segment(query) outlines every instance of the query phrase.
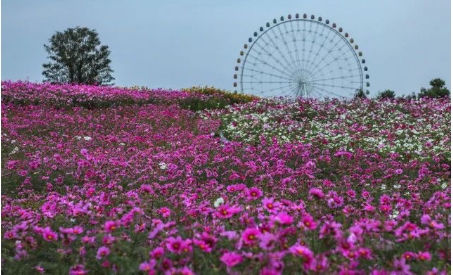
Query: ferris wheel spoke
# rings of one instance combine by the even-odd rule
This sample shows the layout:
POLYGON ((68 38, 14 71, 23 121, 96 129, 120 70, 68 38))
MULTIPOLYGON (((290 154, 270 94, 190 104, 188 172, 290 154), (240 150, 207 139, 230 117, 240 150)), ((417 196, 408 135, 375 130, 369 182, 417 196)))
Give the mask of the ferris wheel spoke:
POLYGON ((289 93, 288 91, 291 86, 293 86, 293 84, 288 84, 290 85, 286 85, 273 88, 260 91, 262 92, 260 93, 264 93, 273 92, 279 90, 280 90, 287 94, 289 93))
MULTIPOLYGON (((331 53, 335 51, 333 50, 339 45, 342 40, 340 39, 330 48, 324 56, 316 65, 311 68, 311 71, 313 71, 315 75, 319 70, 316 70, 320 65, 321 64, 331 55, 333 54, 331 53)), ((325 66, 321 68, 325 68, 327 66, 325 66)), ((329 65, 332 63, 328 63, 329 65)), ((343 46, 344 48, 344 45, 343 46)))
MULTIPOLYGON (((300 60, 299 53, 297 45, 297 39, 295 33, 293 21, 289 21, 291 22, 291 32, 293 40, 294 49, 296 56, 296 61, 299 68, 300 66, 300 60)), ((297 31, 299 32, 300 31, 299 27, 297 27, 297 31)), ((297 21, 297 26, 299 26, 299 21, 297 21)))
MULTIPOLYGON (((269 42, 272 43, 272 44, 276 50, 283 59, 286 64, 291 64, 291 62, 287 59, 285 54, 281 51, 281 47, 279 47, 272 37, 271 37, 269 32, 266 32, 265 35, 269 38, 269 42)), ((287 65, 283 69, 289 72, 293 71, 293 69, 287 65)), ((279 36, 275 34, 274 28, 269 29, 271 30, 272 34, 277 37, 279 36)), ((278 26, 277 27, 278 29, 278 26)), ((264 39, 264 36, 263 37, 264 39)))
POLYGON ((356 75, 353 75, 337 77, 328 78, 320 79, 310 80, 306 82, 308 83, 315 83, 321 81, 326 81, 340 79, 355 78, 360 76, 360 74, 356 75))
MULTIPOLYGON (((288 55, 291 60, 291 64, 297 65, 296 62, 296 61, 293 57, 291 53, 293 52, 289 49, 288 43, 285 38, 285 36, 282 31, 280 27, 282 25, 280 25, 277 27, 280 34, 280 36, 283 40, 283 44, 284 44, 288 53, 288 55)), ((289 33, 287 29, 286 24, 281 24, 284 26, 286 33, 289 33)), ((287 66, 290 67, 294 70, 295 69, 291 66, 287 66)))
MULTIPOLYGON (((290 72, 285 71, 286 66, 284 64, 265 48, 259 44, 254 44, 257 46, 262 50, 272 59, 279 65, 280 65, 282 69, 278 69, 277 67, 271 65, 265 60, 261 58, 254 56, 252 57, 259 61, 263 64, 272 68, 275 70, 276 70, 285 75, 286 75, 290 76, 290 72)), ((259 53, 253 46, 250 50, 250 52, 253 50, 255 52, 259 55, 260 55, 260 51, 259 53)))
POLYGON ((310 53, 306 68, 307 71, 311 71, 311 69, 310 68, 317 58, 323 46, 323 43, 318 44, 317 38, 320 37, 322 37, 324 34, 325 27, 323 27, 321 33, 318 33, 318 29, 319 25, 320 24, 316 23, 316 29, 315 31, 313 40, 311 42, 310 53), (316 45, 314 44, 319 45, 318 50, 315 54, 313 51, 313 47, 316 45))
POLYGON ((308 70, 309 66, 309 65, 312 61, 312 58, 314 58, 313 53, 313 48, 316 42, 318 31, 318 25, 315 21, 313 24, 313 21, 311 25, 310 23, 310 28, 309 33, 312 34, 312 39, 310 43, 310 48, 308 52, 309 56, 308 55, 308 59, 306 63, 305 70, 308 70), (316 26, 314 32, 314 33, 310 30, 312 29, 311 27, 314 23, 316 26))
MULTIPOLYGON (((285 82, 294 82, 290 79, 286 78, 273 74, 260 71, 259 71, 252 69, 247 69, 250 71, 259 73, 261 75, 265 75, 281 79, 287 81, 282 81, 285 82)), ((243 74, 243 78, 244 77, 256 78, 255 75, 243 74)))
MULTIPOLYGON (((315 57, 311 63, 309 64, 308 71, 313 71, 313 69, 318 65, 315 65, 317 58, 319 55, 322 49, 324 49, 324 45, 325 45, 329 38, 333 39, 334 37, 330 38, 331 34, 335 35, 335 33, 331 32, 324 36, 324 39, 318 48, 318 50, 315 55, 315 57)), ((328 53, 326 53, 317 64, 318 64, 324 60, 327 57, 328 53)), ((324 27, 322 33, 324 33, 324 30, 328 27, 324 27)))
POLYGON ((359 88, 357 87, 351 87, 342 85, 338 85, 324 84, 318 83, 313 86, 319 86, 335 88, 345 89, 356 90, 359 88))
POLYGON ((247 83, 262 84, 286 84, 290 83, 292 84, 295 82, 291 81, 243 81, 243 83, 247 83))
MULTIPOLYGON (((347 52, 343 52, 341 55, 333 59, 329 62, 327 63, 323 66, 319 68, 318 68, 320 63, 319 63, 317 67, 313 68, 316 69, 317 69, 313 74, 315 74, 315 75, 320 71, 329 66, 333 63, 336 62, 342 58, 340 57, 342 57, 349 53, 347 52)), ((339 49, 341 50, 345 45, 344 45, 339 49)))
MULTIPOLYGON (((265 73, 272 76, 283 78, 286 79, 290 79, 290 75, 286 72, 272 65, 265 61, 263 61, 260 59, 255 58, 253 55, 249 55, 249 57, 251 57, 255 59, 261 63, 258 63, 263 65, 263 67, 267 67, 271 69, 280 73, 281 75, 272 74, 270 73, 265 73)), ((264 69, 260 70, 257 69, 247 68, 247 70, 251 70, 258 73, 264 73, 264 69)), ((253 63, 254 67, 257 67, 258 64, 257 63, 253 63)))

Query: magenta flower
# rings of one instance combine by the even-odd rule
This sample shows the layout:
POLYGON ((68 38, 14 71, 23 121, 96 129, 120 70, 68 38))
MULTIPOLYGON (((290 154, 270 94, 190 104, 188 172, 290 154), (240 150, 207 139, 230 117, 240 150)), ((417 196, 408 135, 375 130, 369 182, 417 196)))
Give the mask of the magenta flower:
POLYGON ((231 207, 227 204, 223 204, 218 207, 216 214, 217 217, 225 219, 231 218, 233 215, 238 213, 242 210, 240 209, 242 208, 233 206, 231 207))
POLYGON ((313 217, 309 214, 305 214, 302 219, 300 223, 297 225, 302 227, 306 230, 312 230, 316 228, 317 227, 317 223, 314 221, 313 217))
POLYGON ((99 248, 96 255, 96 258, 99 260, 110 254, 110 249, 107 247, 103 246, 99 248))
POLYGON ((114 221, 107 221, 106 223, 105 221, 104 228, 106 232, 111 232, 116 229, 117 225, 118 224, 114 221))
POLYGON ((179 235, 177 238, 171 237, 167 238, 166 242, 167 240, 166 246, 168 250, 174 253, 180 254, 182 251, 183 245, 183 241, 181 237, 179 235))
POLYGON ((148 275, 154 274, 156 273, 154 269, 155 265, 156 265, 156 261, 153 259, 149 260, 151 261, 141 263, 139 266, 139 270, 142 271, 147 272, 148 275))
POLYGON ((432 258, 430 253, 428 252, 420 252, 417 254, 417 258, 422 261, 430 261, 431 259, 432 258))
POLYGON ((13 239, 18 237, 17 233, 15 232, 17 231, 9 230, 11 231, 6 231, 4 234, 4 238, 7 239, 13 239))
POLYGON ((280 212, 272 219, 278 223, 284 225, 288 225, 292 224, 293 220, 293 217, 289 215, 285 212, 280 212))
POLYGON ((84 266, 80 264, 78 265, 77 265, 73 267, 72 266, 70 270, 69 271, 69 275, 84 275, 88 274, 88 271, 84 269, 84 266))
POLYGON ((274 247, 274 245, 277 241, 277 236, 274 235, 274 234, 267 232, 265 232, 260 235, 259 236, 260 243, 259 246, 264 250, 272 250, 274 247))
POLYGON ((50 229, 50 227, 47 227, 43 229, 42 234, 43 238, 47 241, 53 241, 58 239, 58 238, 57 234, 50 229))
POLYGON ((255 200, 261 197, 263 193, 260 188, 253 187, 249 189, 248 188, 246 195, 247 193, 247 199, 250 200, 255 200))
POLYGON ((161 213, 161 214, 164 218, 169 217, 171 213, 170 209, 166 207, 163 207, 159 209, 159 213, 161 213))
POLYGON ((157 260, 163 257, 164 253, 164 248, 160 247, 155 248, 153 251, 150 252, 150 257, 157 260))
POLYGON ((34 267, 37 272, 43 274, 41 273, 45 273, 45 269, 42 267, 38 265, 34 267))
POLYGON ((313 253, 308 247, 300 245, 301 244, 296 244, 289 248, 289 252, 290 252, 294 255, 302 258, 303 259, 304 267, 308 268, 309 267, 310 267, 313 262, 314 258, 313 257, 313 253))
POLYGON ((424 214, 421 218, 421 223, 425 225, 429 225, 431 228, 438 229, 443 229, 444 227, 445 226, 441 223, 437 223, 434 219, 433 221, 430 216, 426 214, 424 214))
POLYGON ((264 199, 263 197, 262 203, 265 209, 266 208, 269 212, 273 213, 272 212, 276 210, 276 206, 277 206, 274 202, 274 198, 269 198, 265 197, 264 199))
POLYGON ((406 261, 404 257, 402 257, 399 260, 397 259, 394 260, 393 268, 394 266, 395 270, 399 272, 398 274, 410 275, 414 273, 410 272, 410 267, 407 263, 406 265, 406 261))
POLYGON ((261 233, 258 229, 252 228, 247 228, 242 234, 242 239, 244 243, 248 245, 253 244, 256 240, 257 238, 261 233))
POLYGON ((243 261, 243 257, 241 255, 234 252, 225 252, 220 259, 228 268, 234 267, 235 266, 243 261))
POLYGON ((310 195, 319 199, 325 198, 323 197, 325 196, 321 189, 315 188, 311 188, 309 191, 309 195, 310 195))

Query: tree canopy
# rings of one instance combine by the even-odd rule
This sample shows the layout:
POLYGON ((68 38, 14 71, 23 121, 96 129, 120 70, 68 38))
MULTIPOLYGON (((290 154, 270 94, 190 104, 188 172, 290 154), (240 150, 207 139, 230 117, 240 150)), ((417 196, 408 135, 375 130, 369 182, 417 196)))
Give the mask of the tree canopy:
POLYGON ((43 45, 51 62, 43 64, 44 69, 42 74, 46 77, 46 81, 53 83, 67 83, 96 85, 112 85, 113 78, 111 74, 113 71, 110 67, 111 60, 109 58, 110 51, 106 45, 102 45, 97 33, 94 29, 90 29, 83 27, 78 27, 74 28, 69 28, 62 32, 57 32, 49 39, 50 45, 43 45))
POLYGON ((439 78, 435 78, 430 81, 431 89, 421 88, 419 95, 418 94, 419 98, 424 97, 430 97, 434 98, 445 97, 450 95, 450 91, 448 89, 445 84, 445 81, 439 78))

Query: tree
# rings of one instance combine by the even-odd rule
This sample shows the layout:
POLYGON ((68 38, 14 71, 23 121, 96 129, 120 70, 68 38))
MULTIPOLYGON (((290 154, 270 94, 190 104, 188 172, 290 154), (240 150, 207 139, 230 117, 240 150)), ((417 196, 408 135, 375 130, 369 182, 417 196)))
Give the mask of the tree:
POLYGON ((442 97, 446 97, 450 95, 450 92, 445 85, 445 81, 439 78, 435 78, 430 81, 431 88, 430 89, 422 88, 421 89, 419 94, 418 95, 419 98, 425 97, 438 98, 442 97))
POLYGON ((106 45, 102 45, 98 37, 98 33, 93 29, 91 30, 87 28, 76 27, 67 29, 63 32, 57 32, 49 39, 50 45, 44 45, 46 51, 51 62, 42 65, 44 70, 42 74, 46 77, 46 81, 53 83, 69 83, 95 85, 111 85, 114 78, 110 75, 113 71, 110 67, 111 60, 109 58, 110 51, 106 45))
POLYGON ((395 92, 389 89, 383 91, 378 93, 377 99, 394 99, 395 97, 395 92))
POLYGON ((363 99, 367 98, 367 96, 369 93, 369 91, 366 91, 366 92, 362 89, 357 89, 355 93, 354 94, 354 98, 357 99, 363 99))

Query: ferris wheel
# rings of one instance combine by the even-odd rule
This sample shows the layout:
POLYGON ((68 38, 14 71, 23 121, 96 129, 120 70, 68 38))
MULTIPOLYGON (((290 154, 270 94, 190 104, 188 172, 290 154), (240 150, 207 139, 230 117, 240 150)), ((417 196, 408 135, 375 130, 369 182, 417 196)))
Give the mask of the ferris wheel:
POLYGON ((262 27, 250 37, 241 51, 235 67, 234 86, 237 92, 264 97, 281 96, 319 98, 351 98, 357 91, 370 92, 366 89, 370 86, 368 70, 359 47, 346 31, 336 25, 319 17, 295 14, 294 17, 290 15, 276 19, 262 27))

